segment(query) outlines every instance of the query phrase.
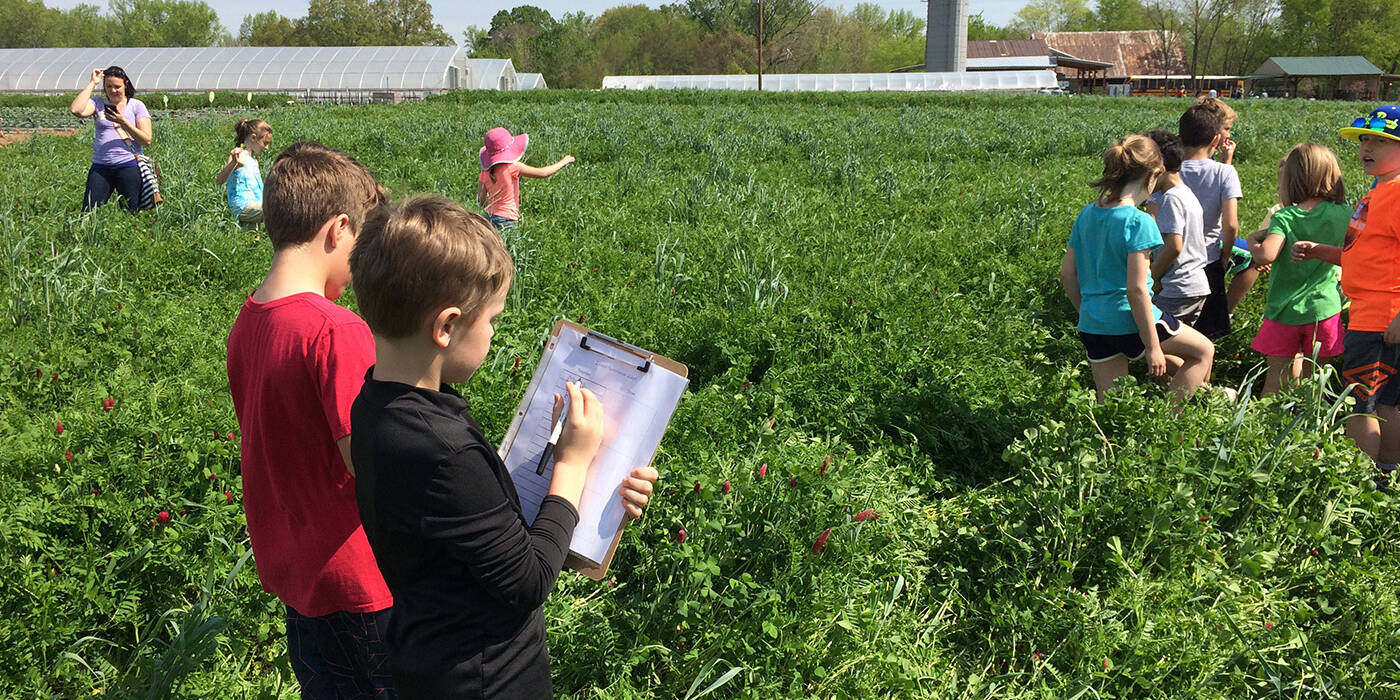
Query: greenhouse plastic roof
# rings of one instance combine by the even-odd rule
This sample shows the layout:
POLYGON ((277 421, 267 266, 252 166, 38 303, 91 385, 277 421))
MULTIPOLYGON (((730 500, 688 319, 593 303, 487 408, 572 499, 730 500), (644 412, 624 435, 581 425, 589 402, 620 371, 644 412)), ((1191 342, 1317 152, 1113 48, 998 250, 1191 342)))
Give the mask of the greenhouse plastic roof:
MULTIPOLYGON (((92 68, 122 65, 140 91, 193 91, 216 90, 264 92, 296 92, 311 90, 449 90, 448 68, 454 64, 464 73, 466 65, 459 47, 382 46, 378 47, 253 47, 0 49, 0 92, 77 92, 87 84, 92 68)), ((459 77, 464 86, 470 79, 464 74, 459 77)))
POLYGON ((518 90, 543 89, 547 89, 547 85, 541 73, 517 73, 518 90))
MULTIPOLYGON (((764 90, 777 92, 800 91, 857 92, 874 91, 965 91, 1028 90, 1058 86, 1058 78, 1052 70, 1012 70, 1008 71, 821 74, 764 74, 764 90)), ((603 81, 603 89, 702 89, 757 90, 757 75, 671 75, 667 76, 606 76, 603 81)))
POLYGON ((500 90, 512 90, 516 89, 517 76, 511 59, 485 59, 471 58, 466 60, 471 76, 470 87, 477 89, 500 90))

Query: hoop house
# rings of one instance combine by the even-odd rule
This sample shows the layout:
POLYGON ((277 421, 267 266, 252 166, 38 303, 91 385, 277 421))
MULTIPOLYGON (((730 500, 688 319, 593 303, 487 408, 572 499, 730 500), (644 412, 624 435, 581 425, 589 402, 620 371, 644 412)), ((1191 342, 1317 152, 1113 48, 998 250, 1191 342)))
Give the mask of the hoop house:
POLYGON ((430 94, 469 86, 472 78, 464 55, 459 47, 383 46, 375 47, 253 47, 0 49, 0 92, 75 93, 87 84, 91 69, 115 65, 123 66, 140 91, 185 92, 218 91, 251 92, 276 92, 292 94, 378 92, 430 94))
MULTIPOLYGON (((845 92, 893 91, 1031 91, 1044 87, 1056 87, 1059 83, 1052 70, 1005 70, 1007 71, 877 73, 859 74, 764 74, 764 90, 778 92, 796 91, 845 92)), ((671 75, 667 76, 606 76, 602 88, 633 89, 698 89, 757 90, 757 75, 671 75)))

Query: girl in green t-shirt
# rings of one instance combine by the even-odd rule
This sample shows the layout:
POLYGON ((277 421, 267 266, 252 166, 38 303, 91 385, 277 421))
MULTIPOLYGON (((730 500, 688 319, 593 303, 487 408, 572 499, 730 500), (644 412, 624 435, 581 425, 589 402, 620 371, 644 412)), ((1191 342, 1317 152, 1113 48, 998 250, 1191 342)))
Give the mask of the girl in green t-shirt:
POLYGON ((1305 356, 1326 359, 1342 354, 1341 296, 1335 266, 1318 260, 1294 262, 1280 251, 1291 250, 1295 242, 1306 241, 1340 247, 1352 212, 1345 204, 1345 191, 1337 156, 1327 147, 1313 143, 1300 143, 1281 161, 1278 173, 1278 204, 1247 239, 1254 262, 1261 265, 1273 264, 1262 325, 1251 347, 1266 356, 1268 366, 1263 392, 1268 395, 1302 376, 1305 356))

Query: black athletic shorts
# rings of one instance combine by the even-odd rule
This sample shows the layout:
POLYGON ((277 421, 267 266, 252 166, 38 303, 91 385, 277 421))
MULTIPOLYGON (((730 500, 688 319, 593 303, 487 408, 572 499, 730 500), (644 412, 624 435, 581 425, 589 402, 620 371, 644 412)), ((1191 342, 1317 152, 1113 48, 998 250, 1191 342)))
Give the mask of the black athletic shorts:
MULTIPOLYGON (((1130 360, 1135 360, 1143 356, 1145 348, 1138 333, 1119 335, 1106 335, 1086 333, 1081 331, 1079 335, 1091 363, 1099 363, 1112 360, 1122 354, 1130 360)), ((1181 327, 1180 322, 1169 313, 1163 312, 1161 318, 1155 323, 1159 342, 1164 342, 1178 333, 1181 327)))
POLYGON ((1343 376, 1347 382, 1359 385, 1353 392, 1357 399, 1354 409, 1356 413, 1373 414, 1378 405, 1391 406, 1400 405, 1400 380, 1394 377, 1400 365, 1400 345, 1390 345, 1383 342, 1383 332, 1347 330, 1344 337, 1344 351, 1343 376))

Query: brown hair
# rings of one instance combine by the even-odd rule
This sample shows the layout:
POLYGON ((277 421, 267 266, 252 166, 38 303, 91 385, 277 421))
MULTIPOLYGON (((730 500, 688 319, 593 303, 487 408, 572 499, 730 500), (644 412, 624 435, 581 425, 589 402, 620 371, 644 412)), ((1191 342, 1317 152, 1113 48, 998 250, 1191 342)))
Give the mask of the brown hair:
POLYGON ((1143 135, 1153 140, 1160 152, 1166 172, 1175 173, 1179 172, 1183 157, 1183 147, 1179 136, 1166 130, 1158 129, 1146 132, 1143 135))
POLYGON ((125 71, 121 67, 113 65, 103 71, 104 80, 108 77, 115 77, 123 80, 125 97, 129 100, 135 96, 137 92, 132 81, 125 71))
POLYGON ((384 204, 370 213, 352 251, 350 263, 360 313, 374 334, 399 339, 416 334, 429 316, 448 306, 460 306, 465 319, 475 319, 491 298, 513 280, 513 262, 498 233, 483 217, 468 211, 453 200, 437 195, 420 195, 396 204, 384 204))
POLYGON ((251 138, 259 138, 272 133, 272 128, 266 121, 259 119, 249 119, 245 120, 240 120, 234 125, 235 139, 235 146, 242 146, 251 138))
POLYGON ((1188 148, 1198 148, 1209 146, 1212 142, 1223 130, 1227 120, 1226 115, 1217 104, 1203 101, 1188 108, 1179 119, 1178 131, 1184 145, 1188 148))
POLYGON ((1278 173, 1278 191, 1279 203, 1285 206, 1294 205, 1314 197, 1340 204, 1345 204, 1345 188, 1339 164, 1335 154, 1328 148, 1319 144, 1304 142, 1296 145, 1280 162, 1278 173))
POLYGON ((290 145, 278 155, 266 177, 263 206, 266 229, 275 249, 279 250, 311 241, 326 221, 343 213, 348 217, 351 230, 358 232, 368 211, 385 201, 385 192, 367 169, 353 157, 342 151, 328 148, 317 142, 304 141, 290 145))
POLYGON ((1103 155, 1104 167, 1102 175, 1089 185, 1101 189, 1101 199, 1116 199, 1121 197, 1127 186, 1136 181, 1161 172, 1163 165, 1162 157, 1155 142, 1148 137, 1134 134, 1122 138, 1103 155))
POLYGON ((1217 97, 1211 97, 1207 95, 1199 98, 1197 104, 1211 107, 1219 111, 1223 118, 1222 128, 1226 126, 1232 125, 1237 118, 1237 114, 1229 104, 1223 100, 1217 97))

